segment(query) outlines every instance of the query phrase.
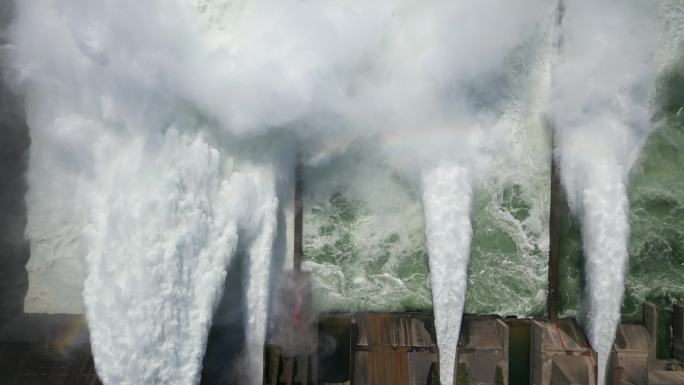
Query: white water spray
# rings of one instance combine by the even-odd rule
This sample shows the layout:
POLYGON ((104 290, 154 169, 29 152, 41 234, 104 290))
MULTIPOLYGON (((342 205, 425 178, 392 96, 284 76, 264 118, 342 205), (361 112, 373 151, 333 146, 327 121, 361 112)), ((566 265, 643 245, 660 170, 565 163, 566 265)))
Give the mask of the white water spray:
MULTIPOLYGON (((32 247, 39 243, 41 252, 55 254, 54 258, 73 258, 74 249, 86 257, 89 272, 84 293, 97 368, 106 384, 197 383, 212 310, 222 289, 225 270, 243 233, 249 256, 247 343, 249 381, 259 381, 266 313, 267 293, 276 208, 272 176, 242 166, 239 154, 242 141, 268 141, 275 130, 303 138, 307 150, 335 153, 357 138, 384 132, 388 138, 401 138, 400 157, 415 151, 434 159, 433 147, 450 154, 438 133, 433 143, 416 144, 425 132, 414 127, 454 127, 492 120, 485 105, 502 103, 506 56, 534 33, 546 0, 527 0, 524 5, 504 0, 417 3, 413 1, 332 2, 270 1, 244 3, 216 0, 142 2, 135 0, 66 0, 56 7, 54 2, 18 2, 19 16, 13 32, 15 70, 25 92, 33 145, 29 171, 30 190, 29 211, 32 247), (37 207, 50 207, 49 218, 42 219, 37 207), (69 232, 59 232, 57 224, 68 224, 69 232)), ((464 167, 445 165, 426 171, 423 183, 435 305, 444 355, 454 364, 465 286, 470 233, 469 217, 471 190, 464 167), (440 271, 463 271, 458 283, 440 271), (460 308, 452 318, 453 305, 460 308)), ((245 159, 262 154, 242 152, 245 159)))
POLYGON ((602 159, 598 155, 593 162, 578 170, 569 162, 561 162, 561 167, 565 166, 563 181, 569 184, 572 172, 580 172, 582 183, 573 186, 576 190, 567 195, 575 200, 571 207, 581 220, 583 247, 585 258, 585 267, 586 285, 584 289, 585 297, 581 314, 591 343, 598 355, 598 369, 599 383, 603 383, 608 359, 617 327, 621 319, 620 314, 624 290, 624 280, 628 262, 628 254, 627 249, 629 233, 628 208, 625 168, 613 161, 602 159))
POLYGON ((620 321, 620 311, 624 290, 624 279, 628 263, 627 247, 629 234, 628 205, 625 182, 622 180, 620 167, 616 165, 595 165, 592 175, 588 176, 589 180, 588 187, 582 191, 581 203, 582 231, 585 251, 586 257, 586 287, 587 299, 585 321, 589 325, 588 336, 598 354, 598 371, 600 378, 604 378, 609 353, 611 349, 617 325, 620 321))
MULTIPOLYGON (((127 384, 156 383, 184 385, 198 383, 207 338, 214 310, 221 295, 227 267, 237 247, 238 227, 244 227, 245 207, 262 212, 267 219, 276 204, 271 194, 254 195, 253 191, 272 190, 272 180, 257 171, 242 172, 228 168, 219 152, 205 143, 201 136, 193 138, 171 131, 162 137, 159 151, 152 151, 142 142, 111 160, 113 173, 98 179, 102 189, 94 198, 91 225, 86 229, 87 269, 84 296, 96 366, 100 377, 105 384, 127 384)), ((263 226, 265 236, 258 236, 252 255, 265 260, 272 226, 263 226)))
MULTIPOLYGON (((252 216, 258 220, 251 226, 259 232, 249 249, 249 271, 247 291, 247 311, 246 340, 247 380, 249 384, 258 385, 263 384, 263 361, 268 319, 269 292, 272 256, 272 252, 277 230, 277 217, 278 201, 275 194, 275 187, 273 183, 264 186, 254 186, 258 189, 251 193, 258 196, 257 201, 264 202, 252 216)), ((270 181, 274 180, 272 175, 270 181)))
POLYGON ((655 2, 631 1, 581 1, 567 1, 561 31, 564 43, 555 69, 551 97, 551 110, 556 130, 557 154, 561 171, 561 178, 566 190, 571 210, 580 217, 585 260, 586 284, 582 314, 589 340, 598 354, 598 372, 599 384, 604 384, 607 362, 620 319, 628 257, 627 247, 629 235, 627 188, 628 173, 650 131, 650 114, 649 105, 655 78, 658 69, 654 59, 657 44, 658 28, 654 18, 655 2))
POLYGON ((470 216, 472 201, 472 188, 468 169, 458 164, 445 162, 425 171, 422 176, 422 183, 427 245, 429 252, 430 281, 432 293, 440 363, 440 380, 443 385, 451 385, 455 383, 454 378, 458 343, 467 286, 468 263, 472 234, 470 216))

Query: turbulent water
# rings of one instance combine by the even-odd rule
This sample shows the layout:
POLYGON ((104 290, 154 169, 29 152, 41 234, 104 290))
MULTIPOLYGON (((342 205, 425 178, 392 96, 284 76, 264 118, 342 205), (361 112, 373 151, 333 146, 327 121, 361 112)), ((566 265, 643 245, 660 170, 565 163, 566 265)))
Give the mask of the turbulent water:
POLYGON ((419 192, 416 185, 398 175, 378 156, 374 156, 365 151, 359 151, 317 170, 307 172, 305 181, 316 180, 316 185, 307 184, 305 188, 304 239, 304 268, 313 272, 315 300, 321 310, 351 310, 400 311, 408 309, 418 310, 431 308, 431 297, 428 281, 427 252, 425 245, 423 215, 419 192), (353 180, 370 180, 373 184, 355 184, 353 180))
POLYGON ((684 224, 680 215, 684 201, 682 183, 684 158, 684 81, 684 1, 667 1, 665 5, 666 32, 664 39, 663 59, 667 65, 659 78, 653 132, 644 148, 642 156, 631 170, 629 191, 631 236, 629 245, 630 269, 626 282, 625 303, 623 309, 624 315, 631 318, 639 317, 641 303, 645 300, 654 301, 665 311, 675 302, 684 299, 684 283, 680 282, 684 270, 684 224))
MULTIPOLYGON (((306 180, 316 180, 316 185, 308 185, 305 204, 304 226, 305 268, 313 272, 316 301, 325 310, 372 310, 379 311, 430 310, 433 304, 428 282, 428 263, 421 199, 413 181, 398 174, 378 157, 355 153, 308 175, 306 180), (353 180, 373 180, 374 188, 382 199, 369 199, 365 191, 354 186, 353 180)), ((550 143, 541 124, 533 120, 519 128, 514 156, 498 161, 494 177, 480 185, 473 195, 473 237, 466 306, 467 312, 509 315, 541 315, 545 309, 547 277, 550 143)))
MULTIPOLYGON (((359 310, 392 311, 432 309, 432 299, 428 284, 427 252, 421 201, 417 179, 404 174, 384 158, 382 152, 374 151, 375 142, 357 144, 345 154, 307 175, 304 227, 304 253, 306 268, 313 272, 316 301, 324 310, 359 310)), ((506 60, 505 80, 499 84, 504 95, 498 133, 506 150, 484 155, 490 162, 487 178, 474 177, 472 254, 468 278, 466 312, 511 315, 541 315, 545 309, 547 278, 549 187, 551 149, 549 135, 538 115, 548 82, 548 51, 553 17, 549 17, 549 23, 506 60)))

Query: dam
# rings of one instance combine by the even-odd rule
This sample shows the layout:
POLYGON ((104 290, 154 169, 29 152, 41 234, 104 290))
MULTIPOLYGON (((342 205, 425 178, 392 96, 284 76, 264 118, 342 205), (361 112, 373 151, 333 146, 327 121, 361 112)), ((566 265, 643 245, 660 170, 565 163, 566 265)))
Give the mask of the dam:
POLYGON ((640 0, 483 0, 273 1, 214 0, 152 1, 125 0, 36 2, 0 2, 0 294, 0 384, 205 385, 460 385, 464 384, 589 385, 684 384, 684 46, 684 4, 679 0, 646 3, 640 0))

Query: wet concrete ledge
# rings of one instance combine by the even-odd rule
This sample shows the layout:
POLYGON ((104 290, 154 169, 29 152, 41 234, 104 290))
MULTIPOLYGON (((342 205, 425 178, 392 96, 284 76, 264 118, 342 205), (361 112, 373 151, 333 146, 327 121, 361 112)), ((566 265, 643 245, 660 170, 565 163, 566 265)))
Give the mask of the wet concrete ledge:
MULTIPOLYGON (((269 363, 267 352, 264 383, 271 385, 289 384, 310 385, 338 384, 361 385, 432 385, 437 379, 439 371, 438 354, 433 318, 430 313, 356 313, 352 314, 319 314, 317 325, 317 348, 309 354, 301 354, 290 359, 284 355, 277 357, 278 364, 269 363)), ((596 384, 595 369, 596 355, 590 347, 582 330, 574 319, 561 319, 556 322, 545 319, 523 319, 465 315, 459 345, 459 361, 456 379, 458 384, 540 384, 596 384)), ((17 317, 0 329, 0 384, 17 385, 27 384, 88 385, 98 384, 90 350, 88 333, 82 316, 72 315, 24 314, 17 317)), ((610 373, 614 385, 684 384, 684 368, 679 360, 684 352, 684 306, 678 305, 674 308, 672 351, 674 359, 654 360, 653 315, 658 313, 646 305, 644 321, 636 323, 623 323, 617 333, 610 373)), ((269 346, 267 351, 278 347, 269 346)))

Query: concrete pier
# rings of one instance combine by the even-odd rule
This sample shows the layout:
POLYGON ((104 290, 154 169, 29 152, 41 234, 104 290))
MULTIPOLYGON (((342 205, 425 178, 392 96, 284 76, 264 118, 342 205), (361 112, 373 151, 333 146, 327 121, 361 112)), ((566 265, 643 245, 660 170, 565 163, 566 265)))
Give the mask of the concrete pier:
POLYGON ((532 320, 530 333, 531 355, 531 385, 596 385, 596 354, 590 347, 582 330, 574 319, 562 319, 555 322, 532 320))
POLYGON ((312 306, 311 287, 309 274, 297 271, 293 271, 282 274, 273 295, 268 342, 266 349, 265 372, 265 381, 267 385, 291 384, 306 385, 317 385, 318 377, 318 318, 312 306))
POLYGON ((294 355, 283 354, 283 350, 279 347, 272 345, 266 346, 265 385, 318 385, 317 361, 318 357, 314 354, 306 354, 294 355))
MULTIPOLYGON (((265 383, 269 385, 308 384, 333 385, 431 385, 437 381, 439 371, 438 352, 432 315, 424 313, 357 313, 320 315, 318 332, 319 350, 308 355, 285 355, 280 347, 270 346, 265 383)), ((511 334, 509 325, 525 326, 528 343, 517 347, 516 354, 529 355, 529 361, 517 359, 518 364, 529 365, 529 376, 517 374, 513 383, 528 377, 531 385, 597 385, 596 354, 590 346, 581 328, 574 319, 561 319, 557 321, 521 319, 506 320, 485 316, 464 316, 458 349, 456 384, 500 385, 509 384, 509 371, 511 334)), ((611 385, 661 385, 684 384, 684 369, 677 360, 657 360, 655 356, 656 308, 646 304, 643 323, 622 323, 618 329, 610 370, 611 385)), ((681 326, 681 317, 677 315, 674 323, 681 326)), ((682 333, 675 331, 676 337, 681 338, 682 333)))
POLYGON ((495 318, 465 317, 463 321, 459 341, 457 374, 458 384, 503 385, 508 385, 509 332, 509 328, 501 319, 495 318))
POLYGON ((270 385, 318 385, 318 317, 312 306, 311 281, 309 273, 301 271, 302 256, 303 216, 303 189, 302 166, 298 158, 294 173, 294 227, 293 270, 282 274, 277 280, 271 305, 268 343, 266 347, 265 374, 265 384, 270 385))
POLYGON ((354 364, 353 385, 384 385, 388 384, 405 385, 426 385, 433 365, 438 361, 438 357, 432 316, 422 314, 379 314, 370 313, 356 315, 356 325, 358 330, 354 356, 354 364))
MULTIPOLYGON (((439 371, 438 352, 432 315, 428 313, 368 313, 319 315, 306 323, 305 304, 299 316, 301 326, 312 325, 315 341, 303 344, 305 332, 299 329, 293 334, 285 333, 294 327, 292 321, 284 321, 279 335, 287 337, 276 345, 271 338, 266 349, 264 385, 436 385, 439 371), (295 345, 305 350, 292 350, 295 345)), ((531 385, 596 384, 596 357, 578 324, 572 319, 562 319, 556 322, 546 320, 506 319, 484 316, 464 316, 458 349, 457 384, 527 384, 528 377, 531 385), (529 368, 529 375, 516 375, 509 381, 509 370, 523 367, 529 368), (527 331, 514 338, 511 329, 524 327, 527 331)), ((98 384, 88 343, 87 329, 82 317, 63 315, 22 315, 0 330, 0 384, 17 385, 27 384, 88 385, 98 384), (75 330, 82 334, 75 339, 75 330)), ((672 359, 657 359, 654 338, 658 321, 656 307, 646 304, 642 323, 622 323, 618 329, 609 371, 611 385, 684 385, 684 368, 680 360, 684 349, 684 306, 674 306, 673 326, 672 359)), ((307 282, 305 278, 294 282, 307 282)))
POLYGON ((612 351, 612 385, 667 385, 684 384, 684 371, 680 363, 676 360, 658 360, 656 356, 657 346, 657 329, 658 319, 656 306, 645 302, 643 313, 643 323, 622 323, 618 328, 612 351))
POLYGON ((619 325, 612 351, 612 355, 613 371, 612 376, 614 385, 631 384, 639 384, 648 385, 649 371, 655 366, 656 352, 656 340, 657 310, 653 304, 645 304, 643 314, 643 324, 623 323, 619 325))

